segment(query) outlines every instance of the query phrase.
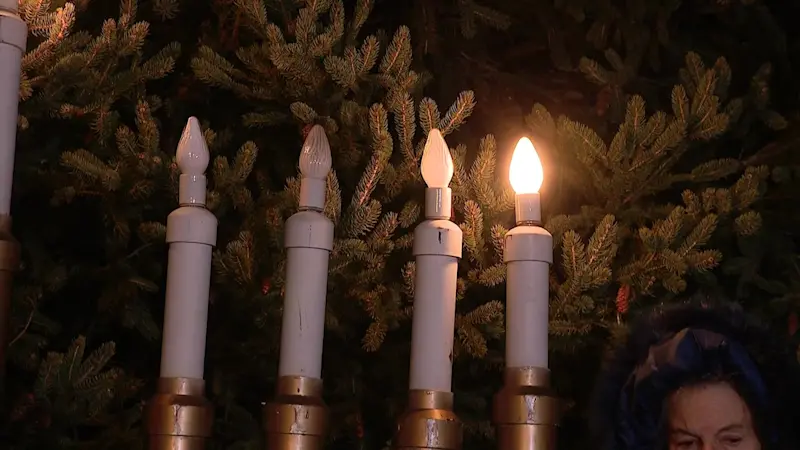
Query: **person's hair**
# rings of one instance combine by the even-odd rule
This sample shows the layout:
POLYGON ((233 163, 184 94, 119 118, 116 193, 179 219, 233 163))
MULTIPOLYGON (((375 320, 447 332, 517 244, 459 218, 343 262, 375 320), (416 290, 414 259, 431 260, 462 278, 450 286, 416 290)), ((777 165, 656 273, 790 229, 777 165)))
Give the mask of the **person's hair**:
MULTIPOLYGON (((647 359, 653 346, 684 329, 700 329, 719 334, 743 347, 754 364, 767 392, 758 393, 750 378, 734 371, 703 371, 673 382, 678 388, 700 383, 728 382, 749 407, 755 429, 764 450, 793 450, 799 448, 800 415, 796 405, 800 405, 800 372, 795 349, 791 347, 788 338, 783 338, 745 314, 737 305, 723 305, 712 307, 685 304, 655 311, 632 324, 628 338, 607 363, 598 381, 590 416, 590 424, 593 440, 600 450, 649 450, 665 448, 666 437, 661 429, 652 429, 652 436, 659 442, 651 442, 651 437, 645 437, 636 446, 626 446, 620 437, 624 422, 630 418, 621 416, 631 413, 621 404, 628 398, 622 394, 635 370, 647 359)), ((662 428, 665 418, 665 404, 674 388, 663 393, 660 404, 647 413, 659 416, 652 418, 653 427, 662 428)))
POLYGON ((772 447, 766 444, 772 439, 768 434, 768 420, 769 412, 764 410, 759 401, 758 396, 744 378, 735 373, 717 373, 701 374, 695 378, 684 380, 680 386, 668 393, 663 402, 663 407, 661 412, 660 429, 658 441, 658 450, 669 450, 669 408, 671 399, 679 390, 694 389, 721 384, 729 386, 743 401, 747 407, 757 439, 761 443, 762 449, 768 449, 772 447))

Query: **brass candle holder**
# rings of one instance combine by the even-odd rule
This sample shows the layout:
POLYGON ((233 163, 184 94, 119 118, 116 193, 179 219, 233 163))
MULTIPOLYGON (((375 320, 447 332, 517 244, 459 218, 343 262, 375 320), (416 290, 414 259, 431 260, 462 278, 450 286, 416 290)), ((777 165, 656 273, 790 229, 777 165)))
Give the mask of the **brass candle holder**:
POLYGON ((550 370, 543 368, 526 367, 522 368, 506 368, 504 386, 495 396, 493 404, 493 421, 496 428, 497 448, 501 450, 555 450, 557 429, 561 413, 561 403, 550 386, 550 370))
POLYGON ((213 408, 211 403, 204 397, 205 381, 201 379, 179 378, 159 378, 157 392, 147 406, 146 417, 146 425, 150 450, 205 450, 206 442, 211 435, 213 422, 213 408))
POLYGON ((427 449, 458 450, 462 448, 463 432, 463 425, 453 411, 453 393, 423 390, 410 390, 408 404, 406 410, 399 420, 398 427, 394 442, 394 448, 398 450, 427 449))
POLYGON ((18 268, 20 260, 20 249, 19 244, 12 234, 11 230, 12 220, 10 215, 0 215, 0 376, 5 372, 6 356, 9 336, 11 299, 13 282, 13 277, 18 268))
POLYGON ((322 379, 298 376, 283 376, 278 379, 275 399, 266 405, 264 411, 264 426, 266 434, 266 449, 271 450, 319 450, 323 448, 328 427, 328 410, 322 398, 323 384, 322 379))

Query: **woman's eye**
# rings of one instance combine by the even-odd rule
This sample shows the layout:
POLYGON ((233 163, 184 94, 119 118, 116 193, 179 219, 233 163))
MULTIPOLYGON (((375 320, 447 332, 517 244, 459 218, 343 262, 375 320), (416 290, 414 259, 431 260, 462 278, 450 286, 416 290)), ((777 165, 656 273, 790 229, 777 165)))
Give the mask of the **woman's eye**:
POLYGON ((742 438, 738 436, 730 436, 728 437, 723 437, 722 442, 727 446, 735 446, 739 445, 742 441, 742 438))
POLYGON ((690 450, 695 448, 695 441, 693 440, 687 440, 685 441, 679 441, 675 443, 675 447, 679 450, 690 450))

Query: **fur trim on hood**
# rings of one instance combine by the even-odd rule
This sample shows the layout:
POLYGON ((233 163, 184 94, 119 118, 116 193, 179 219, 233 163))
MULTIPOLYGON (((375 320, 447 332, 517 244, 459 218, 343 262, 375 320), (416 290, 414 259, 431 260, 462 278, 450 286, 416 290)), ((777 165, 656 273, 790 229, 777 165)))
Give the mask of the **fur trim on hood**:
MULTIPOLYGON (((764 410, 756 411, 756 422, 762 422, 772 430, 773 439, 762 438, 764 450, 798 449, 797 436, 800 431, 800 372, 795 351, 789 345, 788 339, 778 339, 763 326, 744 314, 737 305, 727 305, 708 308, 694 305, 681 305, 655 311, 632 324, 628 338, 607 363, 599 378, 590 415, 590 427, 598 450, 643 450, 641 446, 634 448, 625 445, 620 437, 622 430, 622 411, 628 409, 621 407, 622 393, 633 372, 650 354, 651 347, 662 342, 684 329, 700 329, 721 335, 733 342, 738 342, 750 357, 767 388, 764 410), (777 445, 771 444, 768 440, 775 441, 777 445)), ((661 409, 657 408, 653 419, 652 423, 661 423, 661 409)), ((649 450, 663 450, 656 446, 649 450)), ((699 372, 696 377, 701 378, 704 374, 699 372)))

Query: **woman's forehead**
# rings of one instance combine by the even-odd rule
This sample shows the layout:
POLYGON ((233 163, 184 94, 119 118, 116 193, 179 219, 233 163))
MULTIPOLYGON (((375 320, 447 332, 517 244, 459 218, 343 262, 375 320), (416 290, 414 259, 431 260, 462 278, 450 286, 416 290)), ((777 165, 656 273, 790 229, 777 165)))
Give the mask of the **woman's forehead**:
POLYGON ((671 428, 680 428, 692 432, 716 433, 720 430, 736 426, 752 428, 752 422, 750 412, 745 402, 739 394, 727 382, 715 382, 689 386, 679 389, 669 397, 669 420, 671 428))

